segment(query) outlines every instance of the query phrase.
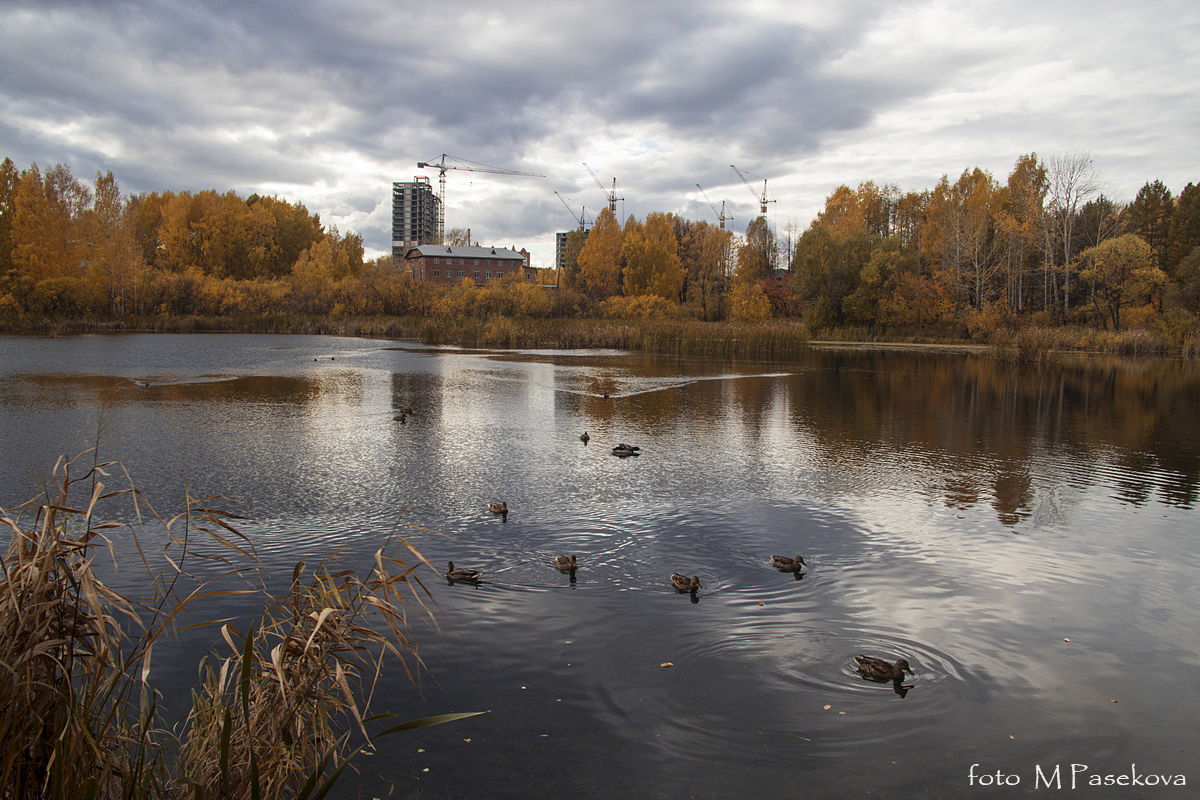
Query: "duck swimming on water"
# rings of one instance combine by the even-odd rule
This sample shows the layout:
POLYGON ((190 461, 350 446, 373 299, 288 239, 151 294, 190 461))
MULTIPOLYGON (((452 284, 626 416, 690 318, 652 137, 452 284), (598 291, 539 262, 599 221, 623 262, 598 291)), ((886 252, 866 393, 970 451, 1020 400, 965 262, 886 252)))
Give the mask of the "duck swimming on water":
POLYGON ((694 593, 702 587, 698 576, 693 576, 689 577, 678 573, 674 573, 670 575, 670 580, 675 589, 679 591, 694 593))
POLYGON ((772 565, 777 569, 790 572, 798 571, 807 565, 803 557, 798 555, 794 559, 776 555, 771 556, 772 565))
POLYGON ((891 681, 898 684, 903 681, 906 672, 910 675, 914 675, 906 659, 899 659, 892 664, 882 659, 870 656, 858 655, 853 658, 857 668, 864 678, 880 682, 891 681))
POLYGON ((448 571, 446 574, 447 579, 452 582, 457 581, 471 582, 473 583, 478 582, 482 575, 482 571, 464 568, 455 568, 454 564, 451 560, 448 564, 448 571))

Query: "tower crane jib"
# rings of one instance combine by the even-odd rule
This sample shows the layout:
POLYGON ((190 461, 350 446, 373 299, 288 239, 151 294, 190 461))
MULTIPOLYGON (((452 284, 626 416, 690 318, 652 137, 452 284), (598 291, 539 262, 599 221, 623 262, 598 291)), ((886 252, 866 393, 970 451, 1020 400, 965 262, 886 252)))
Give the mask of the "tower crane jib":
POLYGON ((435 161, 417 161, 417 168, 433 168, 438 170, 439 176, 439 203, 437 229, 438 244, 444 242, 445 228, 445 183, 447 170, 458 170, 497 174, 536 177, 545 177, 545 175, 492 166, 459 158, 444 153, 435 161), (448 160, 458 163, 447 163, 448 160))
POLYGON ((761 215, 765 216, 767 212, 767 204, 776 201, 768 198, 767 187, 767 179, 739 169, 734 165, 730 165, 731 167, 759 202, 761 215), (762 180, 762 189, 760 193, 748 180, 747 176, 762 180))
POLYGON ((719 210, 708 197, 701 185, 697 183, 697 187, 706 201, 710 206, 718 218, 719 222, 720 230, 725 230, 725 222, 733 220, 732 216, 726 214, 726 203, 723 199, 719 210))
POLYGON ((616 205, 618 200, 623 201, 625 198, 617 196, 617 182, 615 176, 612 180, 612 185, 611 190, 605 188, 604 184, 600 180, 596 173, 585 163, 583 165, 589 172, 601 190, 605 195, 608 202, 610 211, 616 214, 616 205))
POLYGON ((586 208, 575 201, 574 205, 579 206, 580 211, 577 215, 572 204, 568 202, 567 198, 556 190, 554 193, 560 200, 574 219, 577 221, 580 230, 584 230, 588 227, 586 208))

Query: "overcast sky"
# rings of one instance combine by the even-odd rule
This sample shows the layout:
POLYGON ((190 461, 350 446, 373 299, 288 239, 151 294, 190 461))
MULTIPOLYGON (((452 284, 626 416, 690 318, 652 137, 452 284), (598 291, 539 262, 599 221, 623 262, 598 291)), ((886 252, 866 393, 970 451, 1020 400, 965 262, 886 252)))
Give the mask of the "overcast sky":
POLYGON ((977 165, 1003 181, 1019 155, 1089 153, 1108 196, 1127 202, 1147 180, 1162 179, 1175 194, 1200 178, 1200 4, 1193 0, 927 2, 923 0, 741 0, 445 1, 145 0, 82 2, 0 0, 0 152, 18 165, 66 163, 83 180, 110 169, 125 192, 214 189, 272 194, 303 203, 326 223, 362 233, 370 256, 391 250, 391 181, 438 174, 415 166, 443 155, 546 176, 542 178, 448 171, 446 227, 468 227, 480 243, 530 248, 536 264, 552 261, 554 232, 575 226, 557 191, 593 215, 606 201, 585 162, 608 188, 616 177, 620 218, 661 210, 716 221, 697 184, 717 207, 726 202, 739 232, 758 211, 755 196, 729 165, 750 173, 757 192, 766 178, 772 228, 806 228, 833 188, 869 180, 921 191, 977 165))

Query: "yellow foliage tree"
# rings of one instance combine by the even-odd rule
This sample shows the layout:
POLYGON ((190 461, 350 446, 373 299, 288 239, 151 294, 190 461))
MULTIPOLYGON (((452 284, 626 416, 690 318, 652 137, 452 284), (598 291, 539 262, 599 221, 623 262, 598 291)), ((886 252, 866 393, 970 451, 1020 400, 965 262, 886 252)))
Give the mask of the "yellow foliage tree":
POLYGON ((623 278, 624 293, 628 296, 651 295, 660 297, 672 303, 677 303, 683 288, 685 275, 679 255, 679 245, 676 237, 672 215, 660 212, 653 212, 647 216, 645 223, 630 231, 628 224, 622 247, 622 256, 625 263, 623 278))
POLYGON ((1091 285, 1091 295, 1094 306, 1111 322, 1114 331, 1121 331, 1121 310, 1140 301, 1145 302, 1167 282, 1166 273, 1156 266, 1152 248, 1140 237, 1132 233, 1102 242, 1080 254, 1080 278, 1091 285))
POLYGON ((623 232, 611 210, 603 209, 598 215, 585 243, 579 253, 576 285, 595 299, 602 299, 616 294, 620 291, 621 257, 623 232))

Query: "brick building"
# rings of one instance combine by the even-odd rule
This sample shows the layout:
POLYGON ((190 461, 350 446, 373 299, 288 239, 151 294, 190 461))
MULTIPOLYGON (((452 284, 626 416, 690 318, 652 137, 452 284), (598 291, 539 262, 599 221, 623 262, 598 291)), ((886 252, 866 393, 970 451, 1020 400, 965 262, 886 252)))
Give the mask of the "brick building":
POLYGON ((506 248, 474 246, 452 246, 437 244, 428 244, 408 248, 404 254, 402 268, 410 272, 417 279, 442 284, 457 284, 464 278, 472 278, 477 285, 483 285, 492 280, 514 273, 523 274, 526 280, 533 281, 534 271, 529 268, 530 255, 524 248, 519 251, 506 248))

